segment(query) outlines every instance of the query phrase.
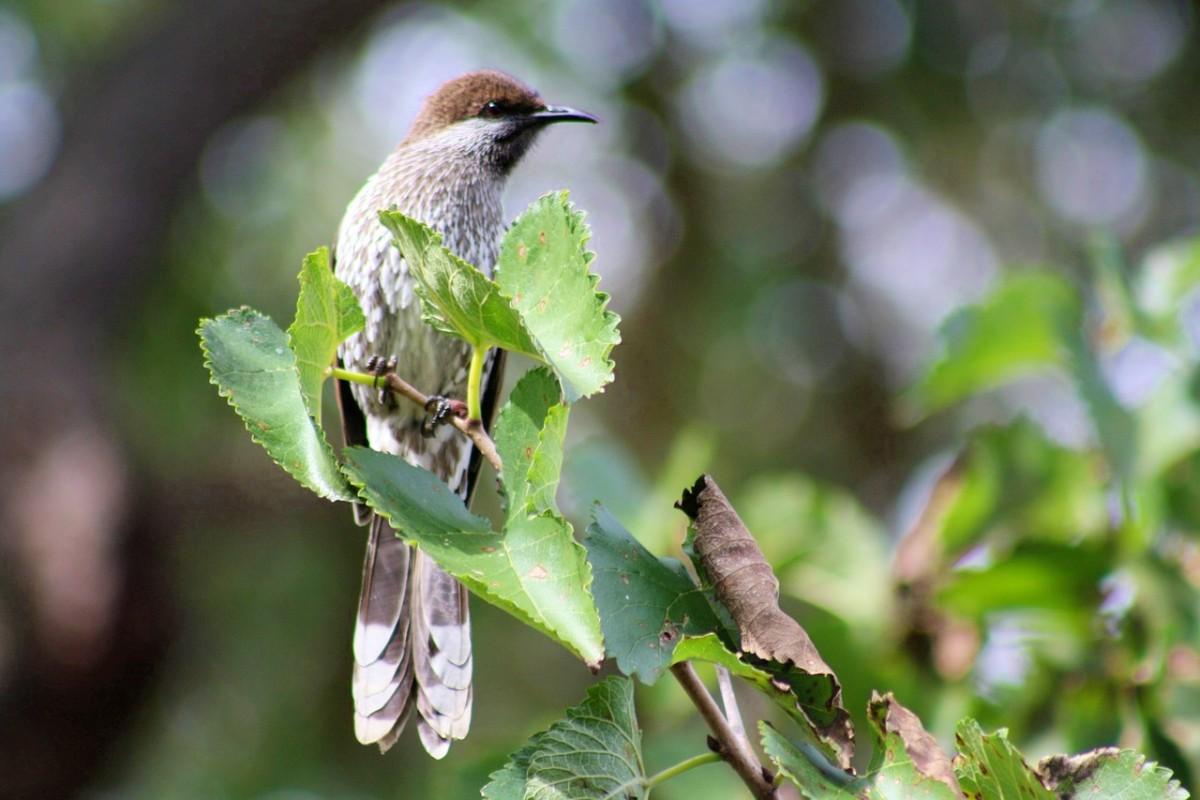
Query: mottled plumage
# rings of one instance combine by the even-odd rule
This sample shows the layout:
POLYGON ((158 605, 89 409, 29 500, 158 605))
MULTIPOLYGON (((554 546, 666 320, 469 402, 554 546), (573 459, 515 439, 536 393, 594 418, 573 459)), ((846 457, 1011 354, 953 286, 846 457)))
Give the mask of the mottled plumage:
MULTIPOLYGON (((548 107, 534 91, 501 72, 481 71, 448 82, 426 101, 410 132, 353 199, 340 225, 335 252, 335 273, 355 291, 366 317, 365 329, 342 345, 338 357, 348 369, 364 371, 371 356, 398 356, 397 373, 427 393, 462 399, 466 390, 469 349, 463 342, 438 333, 424 323, 405 263, 378 218, 379 210, 394 208, 435 228, 448 248, 489 275, 495 263, 504 226, 501 193, 505 178, 547 122, 594 119, 578 111, 548 107)), ((441 758, 452 740, 464 738, 470 725, 472 656, 466 590, 425 555, 403 543, 382 519, 362 512, 356 515, 370 529, 354 641, 353 691, 356 735, 362 743, 377 743, 384 751, 395 742, 415 707, 420 740, 431 755, 441 758)), ((469 502, 478 457, 465 438, 447 424, 425 439, 419 427, 425 411, 403 399, 382 398, 370 386, 338 386, 348 443, 365 443, 433 471, 469 502)), ((503 362, 492 358, 484 370, 485 420, 489 422, 503 362)))

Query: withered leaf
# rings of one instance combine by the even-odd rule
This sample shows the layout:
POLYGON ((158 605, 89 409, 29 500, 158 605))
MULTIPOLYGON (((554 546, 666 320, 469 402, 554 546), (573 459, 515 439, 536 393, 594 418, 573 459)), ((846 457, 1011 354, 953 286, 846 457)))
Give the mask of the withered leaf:
POLYGON ((868 717, 879 741, 874 759, 880 764, 873 764, 873 770, 882 767, 887 761, 889 739, 894 736, 898 737, 905 753, 920 776, 943 784, 959 796, 961 791, 950 759, 930 734, 926 731, 917 715, 899 703, 890 691, 884 695, 873 692, 868 707, 868 717))
POLYGON ((853 752, 854 734, 850 719, 842 704, 840 684, 832 669, 826 664, 803 627, 779 607, 779 583, 769 563, 731 504, 711 477, 703 474, 690 489, 686 490, 677 506, 691 519, 695 532, 693 544, 700 573, 710 580, 717 599, 727 609, 737 629, 741 652, 763 662, 763 666, 791 688, 801 707, 825 743, 832 749, 837 764, 848 769, 853 752))
POLYGON ((1126 797, 1152 798, 1166 800, 1186 800, 1188 793, 1167 768, 1149 761, 1142 755, 1133 751, 1107 747, 1076 755, 1055 755, 1044 758, 1037 764, 1036 771, 1042 782, 1061 798, 1126 797))

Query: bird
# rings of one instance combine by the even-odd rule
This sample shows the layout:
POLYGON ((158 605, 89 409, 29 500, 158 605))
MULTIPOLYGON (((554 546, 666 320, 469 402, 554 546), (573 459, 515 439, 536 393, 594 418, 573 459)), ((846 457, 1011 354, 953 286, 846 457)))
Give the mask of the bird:
MULTIPOLYGON (((507 178, 546 126, 563 122, 597 122, 592 114, 546 103, 536 91, 507 73, 485 69, 450 79, 426 98, 406 135, 350 202, 338 228, 333 257, 335 275, 352 289, 366 318, 364 328, 339 346, 338 361, 344 369, 377 372, 390 368, 440 401, 433 423, 445 416, 446 399, 464 396, 471 350, 465 343, 435 330, 424 321, 409 269, 379 218, 381 210, 395 209, 433 228, 450 251, 491 276, 505 228, 501 195, 507 178)), ((423 552, 406 544, 383 518, 357 505, 354 520, 369 529, 354 633, 352 689, 355 737, 386 752, 398 739, 415 710, 419 741, 433 758, 444 758, 452 742, 468 735, 472 706, 472 651, 467 590, 423 552)), ((339 381, 336 388, 345 445, 366 445, 432 471, 469 505, 477 477, 480 455, 452 426, 432 424, 424 409, 368 386, 339 381)), ((489 424, 496 408, 503 367, 503 351, 493 351, 485 362, 482 399, 484 423, 489 424)))

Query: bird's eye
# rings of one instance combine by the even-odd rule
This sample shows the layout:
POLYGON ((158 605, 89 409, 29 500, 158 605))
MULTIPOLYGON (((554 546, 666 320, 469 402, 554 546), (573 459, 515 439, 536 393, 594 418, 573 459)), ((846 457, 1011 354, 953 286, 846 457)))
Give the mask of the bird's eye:
POLYGON ((500 101, 493 100, 484 104, 480 112, 480 116, 490 118, 496 118, 504 115, 507 109, 505 105, 500 101))

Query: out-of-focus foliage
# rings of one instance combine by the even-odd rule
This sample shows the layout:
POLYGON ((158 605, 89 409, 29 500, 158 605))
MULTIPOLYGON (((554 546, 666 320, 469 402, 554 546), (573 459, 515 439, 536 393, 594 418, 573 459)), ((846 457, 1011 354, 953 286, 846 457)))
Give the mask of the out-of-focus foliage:
MULTIPOLYGON (((946 325, 947 346, 931 354, 922 387, 949 380, 969 410, 1034 370, 1058 375, 1093 421, 1083 442, 1057 442, 1041 423, 1022 417, 967 429, 955 457, 913 479, 914 507, 894 554, 887 556, 877 547, 879 524, 851 501, 795 475, 755 480, 735 499, 781 576, 783 591, 802 603, 800 617, 839 673, 851 696, 859 685, 895 686, 929 718, 966 712, 980 717, 988 727, 1008 726, 1014 736, 1072 752, 1107 744, 1136 743, 1190 787, 1195 754, 1180 745, 1195 741, 1198 649, 1194 530, 1195 417, 1200 407, 1194 388, 1198 353, 1193 338, 1199 241, 1156 248, 1137 272, 1099 262, 1088 283, 1074 288, 1029 270, 974 307, 965 308, 946 325), (1033 359, 1028 337, 1003 335, 1017 323, 1036 328, 1041 339, 1033 359), (861 617, 863 630, 885 630, 886 641, 849 636, 861 617), (1106 441, 1115 418, 1126 435, 1119 448, 1106 441), (1046 288, 1015 305, 1013 286, 1046 288), (856 568, 866 576, 892 574, 882 587, 855 577, 856 568), (845 599, 837 586, 880 591, 845 599), (986 342, 972 336, 986 327, 994 331, 986 342), (792 570, 811 574, 792 583, 792 570)), ((569 488, 573 494, 604 465, 623 471, 621 459, 594 459, 569 488)))
MULTIPOLYGON (((901 579, 910 596, 913 630, 933 652, 957 647, 979 694, 972 710, 991 723, 1003 719, 1021 737, 1049 721, 1070 750, 1119 741, 1138 741, 1189 784, 1194 767, 1177 743, 1193 741, 1198 720, 1191 709, 1168 699, 1194 692, 1195 674, 1187 667, 1198 655, 1193 525, 1184 509, 1199 486, 1180 487, 1177 477, 1196 453, 1195 422, 1200 400, 1193 392, 1198 355, 1188 331, 1194 315, 1195 270, 1200 248, 1196 242, 1155 251, 1132 278, 1120 265, 1098 263, 1093 279, 1078 291, 1085 314, 1072 326, 1056 324, 1052 357, 1036 366, 1060 370, 1092 417, 1092 434, 1082 446, 1065 447, 1052 441, 1041 427, 1022 420, 971 432, 957 460, 937 478, 925 511, 900 546, 901 579), (1170 299, 1156 294, 1164 282, 1174 287, 1170 299), (1120 445, 1112 444, 1113 429, 1120 431, 1120 445)), ((971 351, 951 349, 932 363, 931 374, 950 374, 971 351)), ((963 386, 973 394, 991 387, 994 378, 979 372, 963 386)), ((963 314, 996 314, 996 302, 963 314)), ((1030 305, 1015 314, 1029 323, 1030 305)))

